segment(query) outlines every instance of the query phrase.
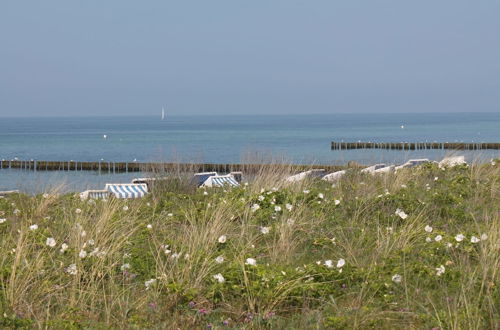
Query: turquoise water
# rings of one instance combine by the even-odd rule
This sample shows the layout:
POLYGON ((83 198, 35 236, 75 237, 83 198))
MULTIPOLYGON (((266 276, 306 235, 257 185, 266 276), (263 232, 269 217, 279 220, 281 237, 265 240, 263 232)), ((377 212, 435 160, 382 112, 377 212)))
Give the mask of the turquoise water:
MULTIPOLYGON (((392 151, 370 150, 330 151, 330 141, 346 141, 421 142, 428 141, 451 142, 500 142, 500 113, 463 113, 447 114, 433 113, 429 114, 347 114, 284 116, 227 116, 169 117, 162 121, 157 117, 122 117, 52 118, 0 118, 0 159, 34 159, 45 160, 106 161, 170 161, 220 163, 258 162, 275 158, 297 163, 340 164, 352 160, 367 164, 377 162, 399 163, 411 158, 422 157, 440 159, 447 153, 442 151, 392 151)), ((39 182, 39 186, 44 187, 47 181, 64 181, 71 186, 84 182, 91 187, 101 186, 103 180, 128 180, 131 173, 124 177, 106 177, 93 173, 27 173, 22 171, 0 170, 0 190, 18 187, 23 183, 27 186, 33 186, 30 182, 39 182)), ((467 159, 487 159, 500 156, 498 151, 466 152, 467 159)))

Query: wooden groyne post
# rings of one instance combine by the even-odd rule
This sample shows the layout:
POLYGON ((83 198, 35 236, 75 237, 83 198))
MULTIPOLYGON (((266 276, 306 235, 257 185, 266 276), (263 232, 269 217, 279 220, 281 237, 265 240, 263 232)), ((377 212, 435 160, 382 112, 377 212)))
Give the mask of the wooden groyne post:
POLYGON ((331 142, 331 150, 343 150, 366 149, 375 149, 398 150, 432 150, 430 149, 439 150, 468 150, 472 151, 479 150, 500 150, 500 143, 470 143, 456 142, 452 143, 446 142, 399 142, 401 143, 393 142, 331 142))

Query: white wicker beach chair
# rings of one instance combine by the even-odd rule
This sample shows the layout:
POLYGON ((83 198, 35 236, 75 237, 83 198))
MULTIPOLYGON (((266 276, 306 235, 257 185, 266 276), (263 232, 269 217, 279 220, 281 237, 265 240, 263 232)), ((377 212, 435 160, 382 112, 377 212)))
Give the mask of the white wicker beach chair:
POLYGON ((368 173, 372 174, 377 170, 386 167, 387 165, 383 163, 379 164, 376 164, 369 167, 365 168, 361 170, 361 173, 368 173))
POLYGON ((342 170, 340 171, 334 172, 326 175, 322 177, 322 180, 330 182, 336 181, 340 179, 340 178, 346 174, 346 170, 342 170))
POLYGON ((395 170, 398 170, 404 168, 409 168, 421 165, 425 163, 429 163, 431 161, 428 159, 413 159, 409 160, 404 164, 397 166, 396 166, 395 170))
POLYGON ((453 156, 449 157, 446 157, 438 163, 439 168, 453 167, 459 165, 467 164, 464 156, 453 156))
POLYGON ((286 177, 286 182, 299 182, 304 180, 307 178, 312 178, 323 177, 326 170, 322 169, 313 169, 311 170, 305 171, 288 177, 287 179, 286 177))

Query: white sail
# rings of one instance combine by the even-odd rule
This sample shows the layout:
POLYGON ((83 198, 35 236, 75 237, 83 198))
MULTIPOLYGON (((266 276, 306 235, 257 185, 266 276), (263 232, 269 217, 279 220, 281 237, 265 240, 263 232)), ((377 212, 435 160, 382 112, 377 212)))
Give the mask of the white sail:
POLYGON ((163 107, 162 108, 161 120, 164 120, 165 118, 165 111, 163 107))

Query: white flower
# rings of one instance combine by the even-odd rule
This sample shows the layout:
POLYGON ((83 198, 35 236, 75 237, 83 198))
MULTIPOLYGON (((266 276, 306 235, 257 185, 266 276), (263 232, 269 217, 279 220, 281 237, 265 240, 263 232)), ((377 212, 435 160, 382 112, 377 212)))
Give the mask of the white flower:
POLYGON ((401 283, 402 279, 402 276, 398 274, 396 274, 392 276, 392 281, 396 283, 401 283))
POLYGON ((225 281, 225 279, 222 274, 218 273, 219 274, 213 275, 213 278, 217 280, 220 283, 224 283, 225 281))
POLYGON ((260 232, 263 234, 268 234, 270 232, 270 228, 268 227, 260 227, 260 232))
POLYGON ((218 238, 218 242, 222 244, 226 242, 227 240, 227 239, 226 235, 222 235, 218 238))
POLYGON ((103 255, 101 251, 101 254, 99 251, 101 250, 97 247, 92 251, 90 252, 89 256, 101 256, 103 255))
POLYGON ((403 185, 402 183, 401 188, 407 188, 407 187, 404 183, 403 185))
POLYGON ((203 195, 208 195, 208 193, 209 192, 205 191, 204 190, 203 195))
POLYGON ((338 260, 337 264, 337 268, 342 268, 345 264, 345 260, 341 258, 341 259, 338 260))
POLYGON ((324 199, 324 194, 323 193, 319 193, 318 196, 318 198, 323 199, 324 199))
POLYGON ((130 264, 128 263, 123 264, 120 268, 121 270, 122 271, 126 271, 124 270, 130 269, 130 264))
POLYGON ((81 209, 77 208, 75 211, 76 214, 79 214, 83 211, 81 209))
POLYGON ((155 279, 151 279, 146 281, 145 280, 145 285, 147 291, 152 285, 154 285, 155 284, 157 280, 155 279))
POLYGON ((438 268, 434 268, 436 269, 436 275, 439 276, 440 276, 445 273, 445 267, 442 265, 441 264, 438 268))
POLYGON ((281 206, 275 206, 274 208, 275 212, 280 212, 282 210, 281 206))
POLYGON ((291 225, 295 224, 295 220, 290 218, 286 220, 287 224, 291 226, 291 225))
POLYGON ((128 211, 129 209, 130 208, 126 205, 124 205, 122 209, 124 211, 128 211))
POLYGON ((173 213, 168 213, 167 216, 169 217, 173 217, 173 213))
POLYGON ((70 264, 65 270, 68 274, 72 275, 76 275, 77 273, 77 268, 76 264, 70 264))
POLYGON ((440 178, 436 177, 435 176, 434 181, 438 181, 439 179, 440 178))
POLYGON ((87 252, 86 251, 82 249, 81 251, 80 249, 79 256, 81 259, 82 259, 86 257, 87 256, 87 252))
POLYGON ((341 202, 341 201, 336 199, 334 202, 334 203, 337 207, 341 202))
POLYGON ((303 190, 304 195, 305 194, 309 194, 310 191, 308 190, 303 190))
POLYGON ((64 253, 68 248, 68 245, 65 243, 64 242, 61 246, 60 253, 64 253))
POLYGON ((336 245, 336 238, 334 237, 329 240, 331 241, 333 245, 336 245))
POLYGON ((394 233, 393 232, 393 227, 386 227, 386 231, 390 234, 394 233))
POLYGON ((288 202, 285 206, 285 208, 289 211, 291 211, 293 208, 294 207, 290 204, 288 202))
POLYGON ((424 229, 425 231, 429 233, 433 231, 433 228, 431 227, 432 226, 426 225, 424 229))
POLYGON ((54 238, 50 237, 46 239, 46 245, 50 247, 54 247, 56 246, 56 242, 54 238))
POLYGON ((482 233, 484 234, 481 234, 480 239, 483 240, 483 241, 488 239, 488 235, 486 233, 482 233))
POLYGON ((252 258, 247 258, 245 264, 247 265, 256 266, 257 262, 256 259, 252 258))
POLYGON ((37 230, 38 229, 38 225, 36 224, 32 224, 34 225, 29 226, 29 229, 33 231, 37 230))
POLYGON ((430 237, 427 237, 426 239, 426 243, 427 241, 428 243, 433 241, 432 240, 430 237))
POLYGON ((404 220, 405 219, 409 216, 405 213, 405 212, 398 208, 395 212, 395 214, 399 216, 400 218, 404 220))
POLYGON ((150 230, 153 228, 151 224, 149 224, 145 227, 150 230))
POLYGON ((6 218, 0 218, 0 224, 4 223, 8 220, 6 218))
POLYGON ((14 215, 18 215, 22 212, 18 209, 15 209, 13 212, 14 215))
POLYGON ((333 267, 333 263, 332 260, 326 260, 324 263, 324 264, 327 268, 331 268, 333 267))
POLYGON ((455 236, 455 240, 458 242, 460 242, 465 239, 465 236, 463 234, 459 234, 455 236))
POLYGON ((219 256, 215 258, 215 262, 219 264, 220 264, 224 262, 224 258, 223 256, 219 256))
POLYGON ((44 193, 42 196, 44 199, 45 197, 45 199, 49 197, 49 194, 48 193, 44 193))
POLYGON ((261 195, 259 195, 258 198, 259 201, 264 201, 265 197, 261 195))
POLYGON ((472 242, 470 243, 476 243, 480 242, 480 239, 475 236, 472 236, 470 241, 472 242))
POLYGON ((92 239, 91 239, 87 241, 88 245, 94 245, 95 243, 96 242, 92 239))
POLYGON ((435 238, 435 241, 438 242, 442 240, 442 236, 441 235, 437 235, 435 238))
POLYGON ((251 207, 251 211, 254 212, 258 210, 259 208, 260 210, 260 206, 257 204, 253 204, 251 207))
POLYGON ((171 256, 172 259, 178 259, 182 256, 182 252, 178 252, 180 253, 173 253, 171 256))
POLYGON ((447 243, 446 247, 447 245, 447 248, 450 248, 454 245, 451 243, 447 243))

